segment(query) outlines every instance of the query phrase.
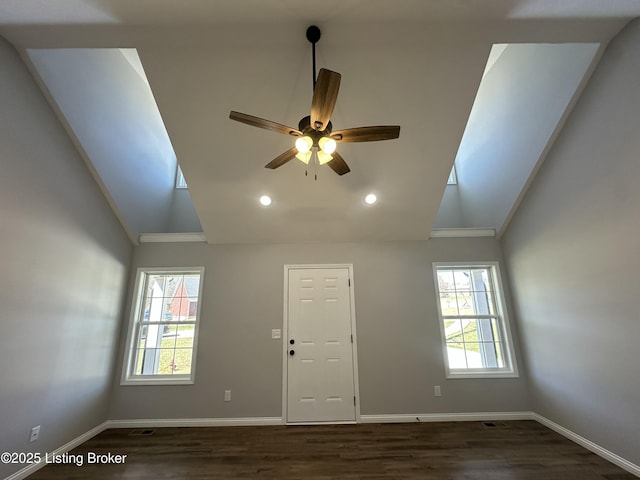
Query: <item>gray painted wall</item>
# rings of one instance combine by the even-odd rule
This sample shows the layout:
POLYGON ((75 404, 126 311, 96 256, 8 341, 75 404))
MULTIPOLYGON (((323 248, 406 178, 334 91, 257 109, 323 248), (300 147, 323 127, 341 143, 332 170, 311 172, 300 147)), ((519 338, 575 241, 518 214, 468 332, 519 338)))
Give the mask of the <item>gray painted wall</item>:
MULTIPOLYGON (((354 264, 354 280, 361 409, 361 414, 406 414, 448 412, 514 411, 530 409, 524 379, 445 380, 432 269, 433 261, 500 260, 500 246, 494 238, 479 239, 435 239, 424 242, 393 243, 257 245, 146 244, 135 249, 131 282, 137 268, 143 266, 205 266, 205 272, 196 378, 196 384, 188 386, 120 386, 119 381, 114 389, 110 419, 148 418, 203 418, 280 417, 282 413, 282 340, 271 340, 271 329, 283 327, 284 264, 349 263, 354 264), (442 385, 443 397, 433 397, 433 385, 442 385), (233 401, 227 404, 223 401, 225 389, 231 389, 233 401)), ((118 357, 121 364, 123 355, 122 348, 118 357)))
POLYGON ((514 296, 532 392, 535 411, 640 466, 640 324, 638 302, 640 287, 639 211, 640 201, 640 139, 638 117, 640 109, 640 23, 637 19, 612 41, 504 237, 504 249, 514 287, 514 296))
MULTIPOLYGON (((106 420, 123 297, 132 247, 78 153, 14 49, 0 38, 0 183, 0 316, 2 329, 0 347, 0 452, 49 452, 106 420), (40 441, 28 444, 30 428, 41 424, 40 441)), ((0 479, 19 469, 21 465, 0 465, 0 479)))

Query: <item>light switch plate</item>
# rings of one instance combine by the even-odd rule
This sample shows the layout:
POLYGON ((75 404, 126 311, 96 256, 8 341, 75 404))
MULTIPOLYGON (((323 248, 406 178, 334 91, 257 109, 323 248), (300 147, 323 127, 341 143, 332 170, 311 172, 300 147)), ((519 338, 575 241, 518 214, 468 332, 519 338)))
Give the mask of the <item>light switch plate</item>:
POLYGON ((281 337, 281 330, 279 329, 273 329, 271 330, 272 334, 272 339, 280 339, 281 337))

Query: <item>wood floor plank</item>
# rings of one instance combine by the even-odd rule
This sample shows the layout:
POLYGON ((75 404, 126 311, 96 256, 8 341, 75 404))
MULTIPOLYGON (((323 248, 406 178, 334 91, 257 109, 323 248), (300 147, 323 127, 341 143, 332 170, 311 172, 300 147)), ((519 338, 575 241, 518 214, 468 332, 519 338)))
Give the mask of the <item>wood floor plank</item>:
POLYGON ((241 427, 185 428, 159 428, 150 436, 130 436, 131 429, 109 429, 69 453, 85 460, 82 466, 71 464, 51 464, 30 476, 30 480, 92 479, 99 480, 124 479, 134 480, 169 479, 209 480, 249 479, 352 480, 358 479, 431 480, 632 480, 637 478, 534 421, 511 421, 498 423, 492 427, 476 422, 241 427), (88 465, 86 461, 90 453, 98 454, 127 455, 125 463, 88 465))

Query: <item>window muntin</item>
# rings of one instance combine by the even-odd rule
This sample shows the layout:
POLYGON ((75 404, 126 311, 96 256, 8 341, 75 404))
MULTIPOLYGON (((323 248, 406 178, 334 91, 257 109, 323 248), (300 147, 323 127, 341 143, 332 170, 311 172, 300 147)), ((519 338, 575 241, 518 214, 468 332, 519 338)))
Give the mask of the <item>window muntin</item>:
POLYGON ((203 268, 195 269, 139 269, 137 278, 131 324, 127 346, 127 356, 123 373, 123 383, 149 383, 158 384, 193 383, 194 376, 200 301, 202 288, 203 268))
POLYGON ((513 350, 500 281, 497 263, 483 264, 434 264, 434 269, 438 299, 438 305, 447 373, 448 377, 500 377, 517 376, 517 368, 512 354, 513 350))

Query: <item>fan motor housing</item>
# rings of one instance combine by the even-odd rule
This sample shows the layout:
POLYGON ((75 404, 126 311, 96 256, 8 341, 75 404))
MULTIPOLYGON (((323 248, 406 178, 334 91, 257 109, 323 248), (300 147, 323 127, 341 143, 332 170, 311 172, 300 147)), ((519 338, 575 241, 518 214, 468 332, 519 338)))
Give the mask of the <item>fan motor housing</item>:
POLYGON ((304 136, 308 136, 312 138, 314 146, 317 146, 319 139, 323 137, 330 136, 332 129, 332 123, 329 121, 326 127, 323 131, 319 131, 313 128, 310 123, 310 116, 306 116, 301 119, 298 125, 298 130, 301 131, 304 136))

